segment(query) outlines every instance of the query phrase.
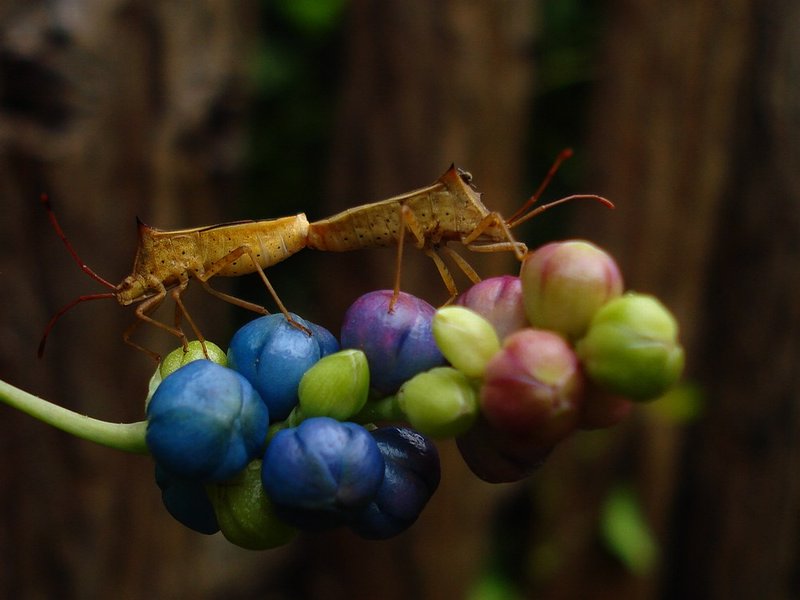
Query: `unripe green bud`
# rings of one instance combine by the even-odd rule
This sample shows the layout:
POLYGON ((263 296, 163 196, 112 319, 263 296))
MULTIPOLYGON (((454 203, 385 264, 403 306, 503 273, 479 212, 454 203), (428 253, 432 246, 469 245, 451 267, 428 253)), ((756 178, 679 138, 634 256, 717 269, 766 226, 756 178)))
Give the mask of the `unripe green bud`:
POLYGON ((251 462, 237 477, 225 483, 207 486, 207 492, 213 506, 220 529, 227 540, 243 548, 253 550, 263 550, 285 545, 296 535, 296 529, 283 522, 275 515, 272 503, 264 490, 261 480, 261 460, 251 462))
POLYGON ((467 308, 459 306, 446 306, 436 311, 432 323, 432 331, 437 345, 444 356, 454 367, 469 377, 476 378, 483 376, 487 362, 501 349, 499 339, 491 323, 479 314, 467 308))
POLYGON ((608 303, 596 313, 585 337, 577 343, 576 350, 590 379, 603 389, 639 401, 652 399, 664 393, 681 375, 684 364, 684 352, 678 340, 678 325, 672 314, 654 297, 641 294, 629 293, 608 303))
POLYGON ((421 433, 436 438, 455 437, 467 431, 472 425, 478 415, 478 401, 476 391, 466 376, 460 371, 450 367, 438 367, 417 375, 403 384, 397 394, 397 402, 411 425, 421 433))
POLYGON ((208 357, 204 354, 203 345, 199 340, 193 340, 189 342, 186 350, 181 347, 174 349, 161 360, 149 382, 148 393, 145 404, 147 405, 154 392, 163 379, 183 366, 198 359, 206 359, 223 366, 227 366, 227 357, 225 352, 213 342, 204 341, 208 357))
POLYGON ((301 379, 298 390, 299 404, 304 418, 327 416, 343 422, 362 409, 367 400, 370 380, 367 360, 365 354, 359 349, 346 349, 324 357, 307 370, 301 379))
POLYGON ((529 322, 536 328, 556 331, 571 340, 575 340, 584 334, 595 312, 608 301, 620 295, 623 289, 622 276, 613 258, 600 248, 586 241, 574 240, 548 244, 526 255, 520 271, 525 309, 529 322))

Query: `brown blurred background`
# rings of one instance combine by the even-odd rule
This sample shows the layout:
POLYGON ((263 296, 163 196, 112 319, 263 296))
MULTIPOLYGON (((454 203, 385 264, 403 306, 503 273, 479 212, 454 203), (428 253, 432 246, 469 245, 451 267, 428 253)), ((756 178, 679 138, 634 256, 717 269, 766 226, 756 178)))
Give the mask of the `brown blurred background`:
MULTIPOLYGON (((149 459, 92 446, 0 406, 0 597, 99 598, 791 598, 800 596, 800 410, 800 170, 800 4, 789 0, 674 1, 518 0, 269 0, 245 2, 98 2, 3 0, 0 9, 0 378, 73 409, 112 421, 138 421, 152 364, 119 337, 134 315, 109 301, 80 305, 55 328, 43 361, 34 355, 44 325, 55 310, 78 295, 102 290, 76 267, 47 222, 37 197, 49 192, 65 230, 84 260, 107 279, 121 280, 133 262, 136 217, 162 228, 190 227, 243 218, 264 218, 306 211, 311 219, 431 183, 453 161, 471 171, 488 207, 510 215, 538 184, 556 153, 568 145, 577 150, 546 194, 550 198, 581 191, 603 194, 617 202, 615 213, 578 203, 543 215, 518 235, 530 245, 577 235, 602 244, 618 257, 630 288, 657 294, 678 316, 688 354, 687 387, 610 431, 580 434, 562 445, 538 473, 520 484, 492 486, 473 478, 449 443, 442 444, 443 484, 417 525, 389 543, 364 542, 345 532, 303 537, 281 550, 254 554, 184 529, 163 511, 149 459)), ((307 251, 269 270, 274 284, 289 308, 332 329, 358 294, 392 285, 392 251, 326 254, 307 251)), ((186 299, 206 335, 224 346, 235 326, 251 316, 197 292, 186 299)), ((447 297, 432 263, 410 253, 403 287, 438 304, 447 297)), ((507 256, 474 261, 483 276, 514 272, 507 256)), ((226 288, 263 303, 268 300, 253 277, 226 288)), ((163 352, 174 342, 144 327, 136 339, 163 352)))

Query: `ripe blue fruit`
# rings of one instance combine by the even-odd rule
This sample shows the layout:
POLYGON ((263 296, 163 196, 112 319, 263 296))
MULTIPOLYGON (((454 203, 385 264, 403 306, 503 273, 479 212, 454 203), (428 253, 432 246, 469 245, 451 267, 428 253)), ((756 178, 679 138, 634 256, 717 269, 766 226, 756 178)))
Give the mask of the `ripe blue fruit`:
POLYGON ((179 479, 171 475, 158 465, 156 465, 155 472, 156 482, 162 493, 162 502, 171 516, 184 525, 197 532, 210 535, 220 530, 213 507, 207 494, 203 483, 196 481, 190 481, 179 479))
POLYGON ((384 461, 377 444, 371 435, 362 426, 348 422, 340 422, 328 417, 315 417, 303 421, 299 426, 278 432, 269 444, 263 459, 261 476, 264 489, 275 504, 279 516, 291 524, 303 528, 319 528, 341 524, 350 511, 364 507, 372 500, 384 477, 384 461))
POLYGON ((155 391, 147 408, 146 444, 158 464, 172 475, 181 479, 209 482, 225 480, 239 472, 262 451, 269 420, 268 409, 255 390, 243 376, 232 370, 204 359, 191 362, 166 377, 155 391))
POLYGON ((414 523, 437 488, 440 480, 440 463, 436 446, 427 438, 414 430, 403 427, 385 427, 371 432, 385 461, 384 478, 372 502, 349 522, 349 526, 359 535, 368 539, 386 539, 401 533, 414 523))
POLYGON ((321 358, 338 350, 340 345, 329 331, 292 314, 293 318, 312 331, 312 336, 291 325, 280 313, 255 319, 242 327, 233 335, 228 352, 228 366, 244 375, 258 392, 268 407, 273 421, 284 420, 298 403, 298 385, 304 373, 321 358))
POLYGON ((346 312, 341 332, 342 347, 360 349, 365 353, 369 365, 371 387, 381 393, 388 394, 395 392, 401 384, 416 374, 444 364, 445 360, 438 348, 433 337, 431 324, 435 309, 425 301, 406 293, 401 292, 392 312, 387 312, 393 292, 389 290, 381 290, 365 294, 355 301, 346 312))

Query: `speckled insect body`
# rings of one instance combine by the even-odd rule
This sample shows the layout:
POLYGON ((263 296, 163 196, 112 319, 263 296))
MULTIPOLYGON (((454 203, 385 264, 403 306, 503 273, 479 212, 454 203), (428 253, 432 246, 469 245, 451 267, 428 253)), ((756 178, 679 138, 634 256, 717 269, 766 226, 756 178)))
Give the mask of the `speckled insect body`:
POLYGON ((123 306, 137 304, 135 311, 138 320, 122 334, 125 342, 160 360, 157 354, 133 342, 130 337, 141 322, 147 322, 179 338, 186 348, 187 339, 181 328, 181 319, 185 318, 198 339, 203 342, 203 338, 180 298, 191 279, 195 279, 211 294, 223 300, 261 314, 269 314, 264 307, 216 290, 210 286, 209 280, 216 276, 236 276, 257 272, 281 311, 290 322, 294 322, 263 271, 306 247, 309 224, 305 214, 260 221, 242 221, 182 230, 160 230, 138 221, 138 246, 132 272, 116 286, 91 270, 78 256, 57 221, 47 198, 43 196, 42 200, 54 228, 81 269, 111 291, 103 293, 80 296, 57 312, 47 325, 39 347, 40 357, 43 352, 47 336, 59 318, 72 307, 83 301, 113 297, 123 306), (168 291, 176 303, 174 327, 156 320, 149 315, 166 299, 168 291))

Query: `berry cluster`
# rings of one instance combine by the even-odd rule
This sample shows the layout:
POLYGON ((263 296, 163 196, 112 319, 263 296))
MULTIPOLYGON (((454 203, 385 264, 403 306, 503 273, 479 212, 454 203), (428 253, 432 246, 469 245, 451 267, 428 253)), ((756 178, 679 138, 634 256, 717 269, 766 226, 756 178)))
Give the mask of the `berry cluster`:
POLYGON ((270 548, 287 542, 297 529, 316 530, 344 526, 369 539, 384 539, 402 532, 414 522, 440 483, 439 455, 431 439, 454 438, 466 463, 477 476, 492 483, 520 480, 537 467, 559 442, 580 428, 609 427, 628 415, 634 402, 658 397, 679 378, 684 362, 674 319, 654 297, 624 292, 620 272, 610 255, 584 241, 548 244, 525 257, 519 276, 493 277, 470 288, 455 305, 437 310, 418 298, 401 293, 390 313, 391 291, 376 291, 360 297, 346 312, 339 341, 326 329, 295 316, 311 336, 276 314, 254 320, 234 334, 227 353, 207 341, 205 350, 196 342, 169 355, 154 373, 147 405, 146 443, 157 464, 156 477, 167 510, 182 523, 205 534, 221 530, 228 540, 248 549, 270 548))

